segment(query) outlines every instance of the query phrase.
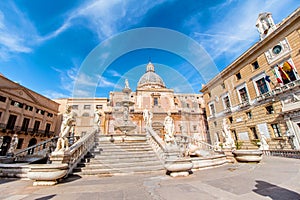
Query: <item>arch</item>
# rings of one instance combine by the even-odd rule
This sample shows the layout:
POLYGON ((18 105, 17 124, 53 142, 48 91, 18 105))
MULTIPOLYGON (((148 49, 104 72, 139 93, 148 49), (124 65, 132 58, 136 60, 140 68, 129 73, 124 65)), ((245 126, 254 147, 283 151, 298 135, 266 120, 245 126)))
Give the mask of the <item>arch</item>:
POLYGON ((3 136, 3 142, 1 146, 0 152, 0 156, 5 156, 10 146, 11 140, 12 138, 9 136, 3 136))
MULTIPOLYGON (((29 142, 28 147, 29 147, 33 146, 37 144, 37 142, 36 138, 31 138, 29 142)), ((28 154, 30 155, 34 153, 34 148, 30 150, 28 150, 28 154)))

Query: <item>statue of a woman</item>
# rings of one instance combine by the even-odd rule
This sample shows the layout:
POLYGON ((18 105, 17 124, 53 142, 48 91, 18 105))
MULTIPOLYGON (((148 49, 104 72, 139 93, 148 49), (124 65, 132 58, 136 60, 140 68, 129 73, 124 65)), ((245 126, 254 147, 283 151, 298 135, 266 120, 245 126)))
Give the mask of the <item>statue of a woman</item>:
POLYGON ((166 142, 170 142, 174 141, 174 134, 175 130, 174 123, 173 119, 172 119, 170 111, 168 111, 167 116, 165 118, 164 123, 164 127, 166 132, 165 139, 166 142))

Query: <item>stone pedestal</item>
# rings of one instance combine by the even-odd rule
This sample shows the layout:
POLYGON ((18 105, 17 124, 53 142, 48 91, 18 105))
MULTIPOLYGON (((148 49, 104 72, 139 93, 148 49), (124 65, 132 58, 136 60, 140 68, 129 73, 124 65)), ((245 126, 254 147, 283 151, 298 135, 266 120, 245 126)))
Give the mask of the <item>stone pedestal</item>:
POLYGON ((31 178, 29 179, 34 180, 33 185, 34 186, 49 186, 57 184, 57 180, 67 175, 68 169, 68 165, 66 164, 33 164, 31 165, 30 166, 30 170, 28 173, 28 178, 31 178))
POLYGON ((230 163, 234 163, 236 161, 232 152, 232 149, 230 148, 223 148, 222 150, 224 153, 228 162, 230 163))
POLYGON ((180 152, 176 146, 177 145, 172 145, 174 146, 169 146, 168 145, 167 150, 165 153, 167 157, 165 161, 164 166, 167 171, 167 174, 173 177, 188 176, 190 173, 193 166, 192 160, 189 158, 184 157, 180 157, 180 152))
POLYGON ((50 157, 50 160, 52 164, 61 164, 66 163, 68 164, 70 160, 71 155, 70 152, 71 151, 56 151, 52 152, 52 153, 50 157))
POLYGON ((233 152, 233 153, 235 157, 235 159, 239 162, 257 162, 257 163, 261 161, 263 152, 260 150, 236 150, 234 151, 233 152))

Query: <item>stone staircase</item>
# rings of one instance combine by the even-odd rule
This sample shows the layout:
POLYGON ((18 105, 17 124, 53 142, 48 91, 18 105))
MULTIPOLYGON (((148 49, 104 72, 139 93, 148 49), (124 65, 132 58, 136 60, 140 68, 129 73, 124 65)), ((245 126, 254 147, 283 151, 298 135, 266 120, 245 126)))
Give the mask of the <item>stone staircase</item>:
POLYGON ((146 136, 138 136, 138 138, 134 136, 119 137, 112 138, 103 135, 98 137, 98 141, 94 144, 96 144, 92 151, 78 165, 73 171, 73 174, 82 175, 96 175, 100 176, 119 175, 123 175, 135 173, 142 173, 156 171, 164 169, 162 164, 149 144, 147 143, 146 136))

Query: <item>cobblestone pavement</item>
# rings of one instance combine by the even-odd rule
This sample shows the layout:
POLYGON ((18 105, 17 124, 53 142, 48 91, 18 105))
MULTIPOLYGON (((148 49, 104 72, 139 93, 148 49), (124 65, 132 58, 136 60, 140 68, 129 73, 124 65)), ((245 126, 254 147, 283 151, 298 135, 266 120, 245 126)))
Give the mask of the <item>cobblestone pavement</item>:
POLYGON ((32 186, 32 180, 4 179, 0 179, 0 199, 11 200, 54 200, 59 199, 68 200, 85 199, 89 200, 96 199, 124 199, 132 200, 149 199, 161 200, 166 199, 186 199, 190 200, 199 199, 207 200, 214 199, 230 200, 239 199, 248 200, 258 199, 291 200, 300 199, 300 160, 272 157, 264 157, 261 163, 257 164, 240 163, 230 164, 215 168, 197 171, 188 177, 172 178, 166 175, 164 171, 148 174, 136 174, 132 175, 107 177, 87 176, 82 177, 76 176, 72 176, 55 186, 32 186))

